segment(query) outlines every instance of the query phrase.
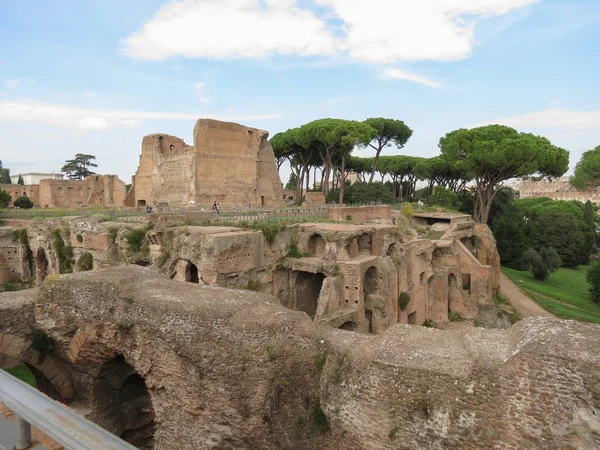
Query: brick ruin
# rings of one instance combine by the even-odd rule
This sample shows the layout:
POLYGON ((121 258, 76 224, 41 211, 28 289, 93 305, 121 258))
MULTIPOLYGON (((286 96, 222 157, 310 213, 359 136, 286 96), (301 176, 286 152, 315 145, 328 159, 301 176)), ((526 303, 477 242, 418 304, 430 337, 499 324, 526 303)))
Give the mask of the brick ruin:
POLYGON ((535 180, 524 177, 519 181, 519 192, 521 198, 534 197, 547 197, 556 200, 565 200, 569 201, 576 200, 584 203, 589 200, 595 205, 600 205, 600 192, 597 187, 585 190, 578 190, 571 186, 569 177, 555 178, 551 180, 544 179, 540 180, 535 180))
POLYGON ((126 193, 126 184, 115 175, 92 175, 82 180, 64 180, 46 179, 40 180, 39 184, 32 185, 0 184, 0 189, 7 191, 11 196, 12 200, 9 206, 13 206, 12 202, 23 195, 29 197, 36 207, 51 208, 107 207, 122 207, 126 193))
POLYGON ((128 207, 162 204, 173 206, 183 206, 196 205, 209 208, 216 201, 223 206, 266 207, 283 206, 282 188, 272 148, 268 140, 268 132, 233 123, 229 123, 206 119, 199 119, 194 127, 193 146, 187 145, 182 139, 164 134, 153 134, 143 138, 140 165, 133 179, 133 185, 124 203, 128 207))
POLYGON ((226 289, 171 280, 152 267, 127 266, 48 277, 39 290, 0 294, 0 355, 24 362, 33 368, 41 389, 69 403, 72 408, 142 449, 199 448, 313 449, 482 448, 547 448, 592 449, 600 445, 600 354, 600 326, 548 318, 527 318, 506 330, 463 329, 444 330, 397 324, 379 336, 339 329, 311 320, 307 314, 286 308, 273 296, 250 291, 226 289), (55 354, 42 358, 31 345, 28 332, 33 327, 43 328, 57 343, 55 354))

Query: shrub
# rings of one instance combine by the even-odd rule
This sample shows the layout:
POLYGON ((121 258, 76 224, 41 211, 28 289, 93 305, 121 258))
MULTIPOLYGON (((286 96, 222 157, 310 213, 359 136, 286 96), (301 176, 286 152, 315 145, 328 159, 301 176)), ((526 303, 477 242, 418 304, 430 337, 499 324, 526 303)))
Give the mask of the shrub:
POLYGON ((405 311, 407 308, 410 302, 410 296, 408 292, 401 292, 398 298, 398 305, 401 311, 405 311))
POLYGON ((83 241, 83 236, 81 234, 77 234, 76 236, 76 240, 80 243, 84 242, 83 241))
POLYGON ((33 208, 34 205, 32 201, 29 197, 25 196, 20 196, 22 197, 19 197, 13 202, 14 206, 20 208, 25 209, 29 209, 33 208))
POLYGON ((408 217, 413 217, 414 215, 414 211, 412 207, 411 203, 405 203, 402 208, 402 212, 408 217))
POLYGON ((257 221, 252 224, 252 229, 258 230, 262 232, 268 244, 270 245, 274 242, 275 238, 279 232, 286 228, 286 224, 275 221, 257 221))
POLYGON ((56 347, 56 341, 44 330, 37 328, 32 328, 30 331, 29 336, 32 342, 30 346, 39 353, 41 358, 43 358, 47 356, 51 356, 54 352, 56 347))
POLYGON ((5 191, 0 189, 0 209, 2 209, 7 208, 12 198, 10 194, 9 193, 5 191))
POLYGON ((129 231, 126 238, 129 246, 133 251, 140 251, 144 242, 145 235, 146 233, 146 229, 136 229, 129 231))
MULTIPOLYGON (((379 182, 369 183, 361 182, 357 182, 353 184, 346 183, 344 190, 344 195, 343 202, 347 204, 371 204, 375 203, 384 204, 393 204, 396 200, 390 185, 379 182)), ((327 203, 337 203, 339 199, 339 189, 334 189, 328 192, 326 199, 327 203)))
POLYGON ((100 222, 112 221, 111 217, 105 214, 99 213, 97 213, 92 215, 89 217, 96 219, 100 222))
POLYGON ((442 186, 438 185, 433 188, 433 192, 428 201, 432 205, 436 205, 447 208, 453 208, 457 206, 457 195, 450 190, 442 186))
POLYGON ((300 258, 303 256, 299 251, 297 247, 297 242, 294 238, 290 243, 290 246, 287 255, 287 257, 292 258, 300 258))
POLYGON ((78 263, 78 267, 80 271, 88 271, 93 269, 93 258, 92 254, 88 252, 84 252, 79 258, 78 263))
POLYGON ((589 268, 586 276, 586 280, 591 284, 591 288, 589 290, 591 299, 596 303, 600 305, 600 261, 597 261, 589 268))
POLYGON ((546 280, 551 272, 553 272, 559 268, 561 264, 561 259, 555 249, 551 248, 541 248, 539 252, 537 252, 533 249, 527 250, 523 255, 523 260, 535 278, 542 281, 546 280))

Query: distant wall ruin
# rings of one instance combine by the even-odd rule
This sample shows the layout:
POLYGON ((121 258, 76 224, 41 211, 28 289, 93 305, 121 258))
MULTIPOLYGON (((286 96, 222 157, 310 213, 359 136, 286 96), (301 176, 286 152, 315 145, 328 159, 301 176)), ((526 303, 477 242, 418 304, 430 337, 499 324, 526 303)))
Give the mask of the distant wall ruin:
POLYGON ((595 205, 600 205, 600 189, 594 188, 583 190, 578 190, 571 186, 569 177, 555 178, 551 180, 544 179, 536 181, 529 178, 523 177, 519 183, 519 194, 521 198, 536 197, 547 197, 556 200, 565 200, 569 201, 576 200, 584 203, 589 200, 595 205))
POLYGON ((139 169, 133 179, 133 186, 125 202, 126 206, 139 206, 162 204, 173 206, 186 206, 193 204, 209 207, 216 201, 223 206, 266 207, 283 205, 282 189, 272 149, 268 141, 268 132, 235 124, 200 118, 194 128, 194 146, 188 146, 182 139, 164 134, 153 134, 143 138, 139 169))
POLYGON ((30 198, 35 206, 46 208, 68 208, 91 207, 122 207, 126 193, 126 184, 115 175, 98 175, 94 174, 82 180, 41 179, 37 185, 1 184, 0 189, 7 191, 13 197, 9 206, 13 207, 13 203, 18 197, 25 196, 30 198))

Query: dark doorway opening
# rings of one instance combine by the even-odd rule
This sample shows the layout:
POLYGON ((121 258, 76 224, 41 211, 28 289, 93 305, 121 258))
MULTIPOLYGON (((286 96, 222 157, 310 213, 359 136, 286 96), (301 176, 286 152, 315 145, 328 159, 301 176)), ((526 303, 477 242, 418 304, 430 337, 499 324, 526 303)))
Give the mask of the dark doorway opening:
POLYGON ((414 312, 409 314, 408 317, 408 324, 413 325, 417 325, 417 313, 416 311, 414 312))
POLYGON ((191 263, 189 263, 188 270, 186 270, 186 281, 199 284, 200 280, 199 278, 199 274, 197 266, 191 263))
POLYGON ((144 200, 138 200, 137 202, 137 206, 140 207, 145 207, 146 205, 146 201, 144 200))
POLYGON ((356 329, 356 325, 354 322, 350 321, 343 323, 339 328, 343 330, 352 331, 353 331, 356 329))
POLYGON ((36 274, 36 279, 37 283, 42 283, 47 276, 48 262, 45 252, 43 248, 39 248, 36 254, 35 260, 36 274))
POLYGON ((316 314, 318 304, 318 300, 325 276, 319 273, 316 274, 307 272, 298 272, 296 279, 296 309, 305 312, 312 318, 314 318, 316 314))
POLYGON ((131 365, 126 362, 123 356, 119 355, 103 364, 100 370, 99 381, 96 387, 96 410, 94 414, 97 423, 136 447, 140 449, 154 449, 155 416, 151 397, 144 380, 131 365))

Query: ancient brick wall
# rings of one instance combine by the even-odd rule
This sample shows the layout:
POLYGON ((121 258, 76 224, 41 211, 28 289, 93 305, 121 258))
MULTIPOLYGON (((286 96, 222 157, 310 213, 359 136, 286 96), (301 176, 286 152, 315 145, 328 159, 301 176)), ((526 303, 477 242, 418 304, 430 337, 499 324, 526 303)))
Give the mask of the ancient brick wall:
POLYGON ((332 219, 342 221, 348 220, 349 217, 353 222, 364 223, 373 220, 379 220, 383 221, 391 217, 389 206, 385 205, 378 206, 345 207, 344 208, 336 207, 329 208, 329 217, 332 219))
POLYGON ((592 188, 580 191, 571 186, 569 177, 562 177, 550 180, 544 179, 539 181, 535 181, 525 178, 521 178, 519 185, 519 194, 521 198, 534 197, 547 197, 556 200, 576 200, 584 203, 589 200, 596 205, 600 205, 600 190, 597 188, 592 188))
POLYGON ((38 185, 29 185, 7 184, 0 184, 0 190, 3 190, 7 192, 11 195, 11 200, 8 206, 12 208, 14 200, 22 196, 26 196, 31 199, 35 206, 40 206, 40 193, 38 185))
MULTIPOLYGON (((73 375, 91 417, 111 429, 116 425, 106 420, 106 412, 115 410, 109 395, 102 396, 102 370, 106 362, 122 357, 142 379, 148 390, 155 419, 151 448, 159 449, 225 447, 268 449, 298 448, 385 449, 408 448, 556 448, 589 449, 599 446, 600 425, 596 419, 600 406, 600 326, 548 318, 527 318, 509 330, 499 331, 474 328, 449 331, 395 324, 381 338, 325 327, 311 321, 305 314, 285 309, 271 296, 168 281, 152 270, 133 266, 55 277, 45 283, 36 301, 36 318, 59 343, 56 355, 73 365, 73 375), (326 418, 327 428, 312 428, 326 418)), ((0 318, 6 308, 0 297, 0 318)))
POLYGON ((90 207, 122 207, 125 196, 125 183, 118 179, 117 175, 92 175, 83 180, 57 180, 45 179, 40 181, 39 188, 39 206, 46 208, 67 208, 90 207))

